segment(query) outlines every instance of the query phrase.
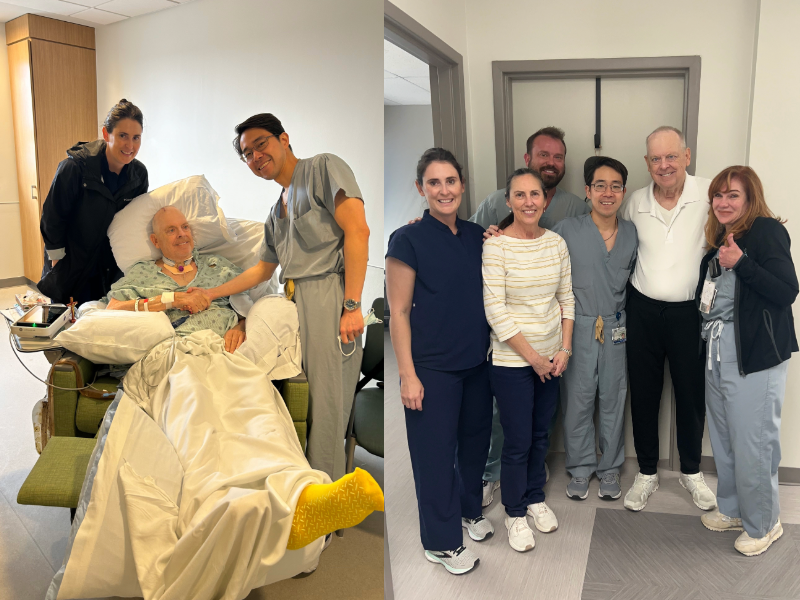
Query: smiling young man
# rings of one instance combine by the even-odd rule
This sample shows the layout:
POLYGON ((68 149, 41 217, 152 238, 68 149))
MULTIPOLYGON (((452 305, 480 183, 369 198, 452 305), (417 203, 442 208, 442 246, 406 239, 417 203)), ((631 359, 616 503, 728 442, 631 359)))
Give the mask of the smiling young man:
POLYGON ((699 469, 705 416, 704 363, 700 348, 700 319, 694 300, 699 266, 704 253, 705 239, 704 232, 709 210, 708 191, 710 180, 688 175, 685 169, 691 164, 691 153, 680 130, 665 126, 658 128, 647 137, 645 161, 653 181, 646 187, 635 191, 623 205, 619 215, 635 224, 639 240, 638 258, 628 288, 628 327, 627 356, 630 378, 633 435, 640 470, 624 501, 625 508, 635 511, 642 510, 658 485, 657 465, 659 457, 658 419, 666 358, 669 364, 676 402, 677 443, 681 466, 680 484, 691 493, 694 503, 704 511, 716 508, 716 498, 706 484, 699 469))
POLYGON ((624 460, 624 412, 627 384, 625 352, 626 334, 626 284, 636 259, 638 243, 636 229, 632 223, 618 218, 617 214, 624 198, 628 172, 621 162, 609 157, 592 157, 585 168, 586 195, 591 203, 591 214, 562 220, 553 227, 553 231, 563 237, 568 247, 572 271, 572 289, 575 300, 575 317, 572 342, 573 354, 563 377, 561 398, 564 411, 564 442, 566 454, 566 467, 572 478, 567 487, 567 496, 581 501, 588 496, 589 482, 595 472, 600 480, 599 498, 616 499, 621 495, 619 470, 624 460), (595 398, 599 391, 600 460, 598 464, 595 447, 594 414, 595 398))
MULTIPOLYGON (((546 191, 543 214, 539 217, 539 226, 550 229, 558 222, 567 217, 573 217, 589 213, 590 208, 583 199, 558 187, 565 174, 566 145, 564 139, 564 131, 556 127, 548 126, 537 131, 527 139, 524 164, 541 175, 546 191)), ((491 446, 484 476, 484 492, 483 505, 488 506, 493 501, 493 492, 500 487, 500 465, 503 442, 503 435, 496 404, 495 403, 493 415, 491 446)), ((480 225, 486 229, 492 225, 496 226, 512 212, 505 199, 505 187, 491 194, 481 203, 477 211, 469 220, 480 225)))
POLYGON ((213 299, 247 290, 270 278, 280 263, 282 283, 293 282, 294 298, 298 309, 304 370, 309 382, 309 433, 307 455, 312 468, 324 471, 334 480, 345 474, 344 437, 361 363, 361 337, 364 327, 360 301, 367 267, 369 233, 361 192, 348 165, 333 154, 321 154, 308 159, 299 159, 293 154, 288 135, 277 118, 270 114, 257 114, 237 126, 234 147, 242 160, 256 176, 279 183, 284 188, 265 221, 265 239, 260 262, 229 282, 206 292, 213 299))

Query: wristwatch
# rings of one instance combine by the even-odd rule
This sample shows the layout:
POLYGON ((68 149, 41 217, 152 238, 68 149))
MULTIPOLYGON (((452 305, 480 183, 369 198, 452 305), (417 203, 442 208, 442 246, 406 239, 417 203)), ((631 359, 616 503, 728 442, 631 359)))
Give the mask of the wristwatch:
POLYGON ((572 355, 572 351, 568 349, 567 349, 562 346, 559 350, 567 354, 567 355, 569 359, 572 355))
POLYGON ((349 311, 354 311, 362 306, 360 301, 356 301, 352 299, 346 299, 343 303, 344 308, 349 311))

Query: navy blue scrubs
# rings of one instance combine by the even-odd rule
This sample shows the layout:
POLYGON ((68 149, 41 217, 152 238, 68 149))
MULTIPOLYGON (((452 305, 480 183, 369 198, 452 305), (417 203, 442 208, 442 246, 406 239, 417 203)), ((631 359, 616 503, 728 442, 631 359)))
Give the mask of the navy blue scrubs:
POLYGON ((482 475, 488 453, 492 415, 492 397, 490 385, 490 364, 486 361, 489 344, 489 327, 485 317, 481 268, 483 236, 483 227, 457 218, 457 233, 453 234, 449 227, 431 216, 426 209, 422 221, 399 228, 390 236, 387 256, 401 261, 417 272, 410 316, 412 357, 416 373, 424 388, 422 411, 405 409, 407 435, 418 502, 421 538, 424 549, 436 551, 453 550, 463 545, 461 517, 473 519, 482 514, 482 475))

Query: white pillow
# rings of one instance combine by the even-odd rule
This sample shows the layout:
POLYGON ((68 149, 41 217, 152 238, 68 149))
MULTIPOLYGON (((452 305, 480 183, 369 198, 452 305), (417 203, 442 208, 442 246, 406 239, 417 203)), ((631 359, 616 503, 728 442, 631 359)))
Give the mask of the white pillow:
POLYGON ((65 348, 95 363, 102 364, 134 364, 155 346, 164 340, 174 336, 174 330, 166 314, 162 312, 152 313, 97 309, 90 311, 79 318, 76 322, 56 336, 55 341, 65 348))
POLYGON ((115 260, 125 274, 136 261, 155 260, 161 257, 161 252, 149 241, 149 236, 152 231, 152 219, 157 210, 165 206, 173 205, 181 211, 191 225, 196 249, 200 250, 208 246, 234 241, 235 237, 230 231, 223 213, 218 204, 219 197, 203 175, 197 175, 168 184, 133 199, 128 206, 116 214, 108 230, 108 234, 115 260))
MULTIPOLYGON (((234 241, 221 241, 205 247, 201 250, 200 254, 215 254, 225 258, 244 270, 256 265, 261 259, 261 248, 264 241, 264 224, 256 221, 231 219, 227 220, 229 230, 235 237, 234 241)), ((252 304, 259 299, 265 296, 278 293, 279 287, 279 269, 276 270, 271 279, 262 283, 245 293, 231 296, 232 307, 240 314, 246 317, 252 304)))

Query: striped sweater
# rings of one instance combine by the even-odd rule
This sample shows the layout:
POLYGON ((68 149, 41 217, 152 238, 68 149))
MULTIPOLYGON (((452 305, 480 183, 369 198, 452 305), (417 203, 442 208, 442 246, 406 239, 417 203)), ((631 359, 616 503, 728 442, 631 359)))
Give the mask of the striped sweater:
POLYGON ((506 344, 506 340, 521 332, 536 352, 551 359, 560 349, 562 342, 561 318, 574 320, 574 299, 572 290, 570 261, 567 246, 562 237, 546 229, 544 234, 535 240, 519 239, 506 236, 492 237, 483 244, 484 305, 487 319, 492 329, 493 365, 509 367, 529 366, 528 362, 506 344))

